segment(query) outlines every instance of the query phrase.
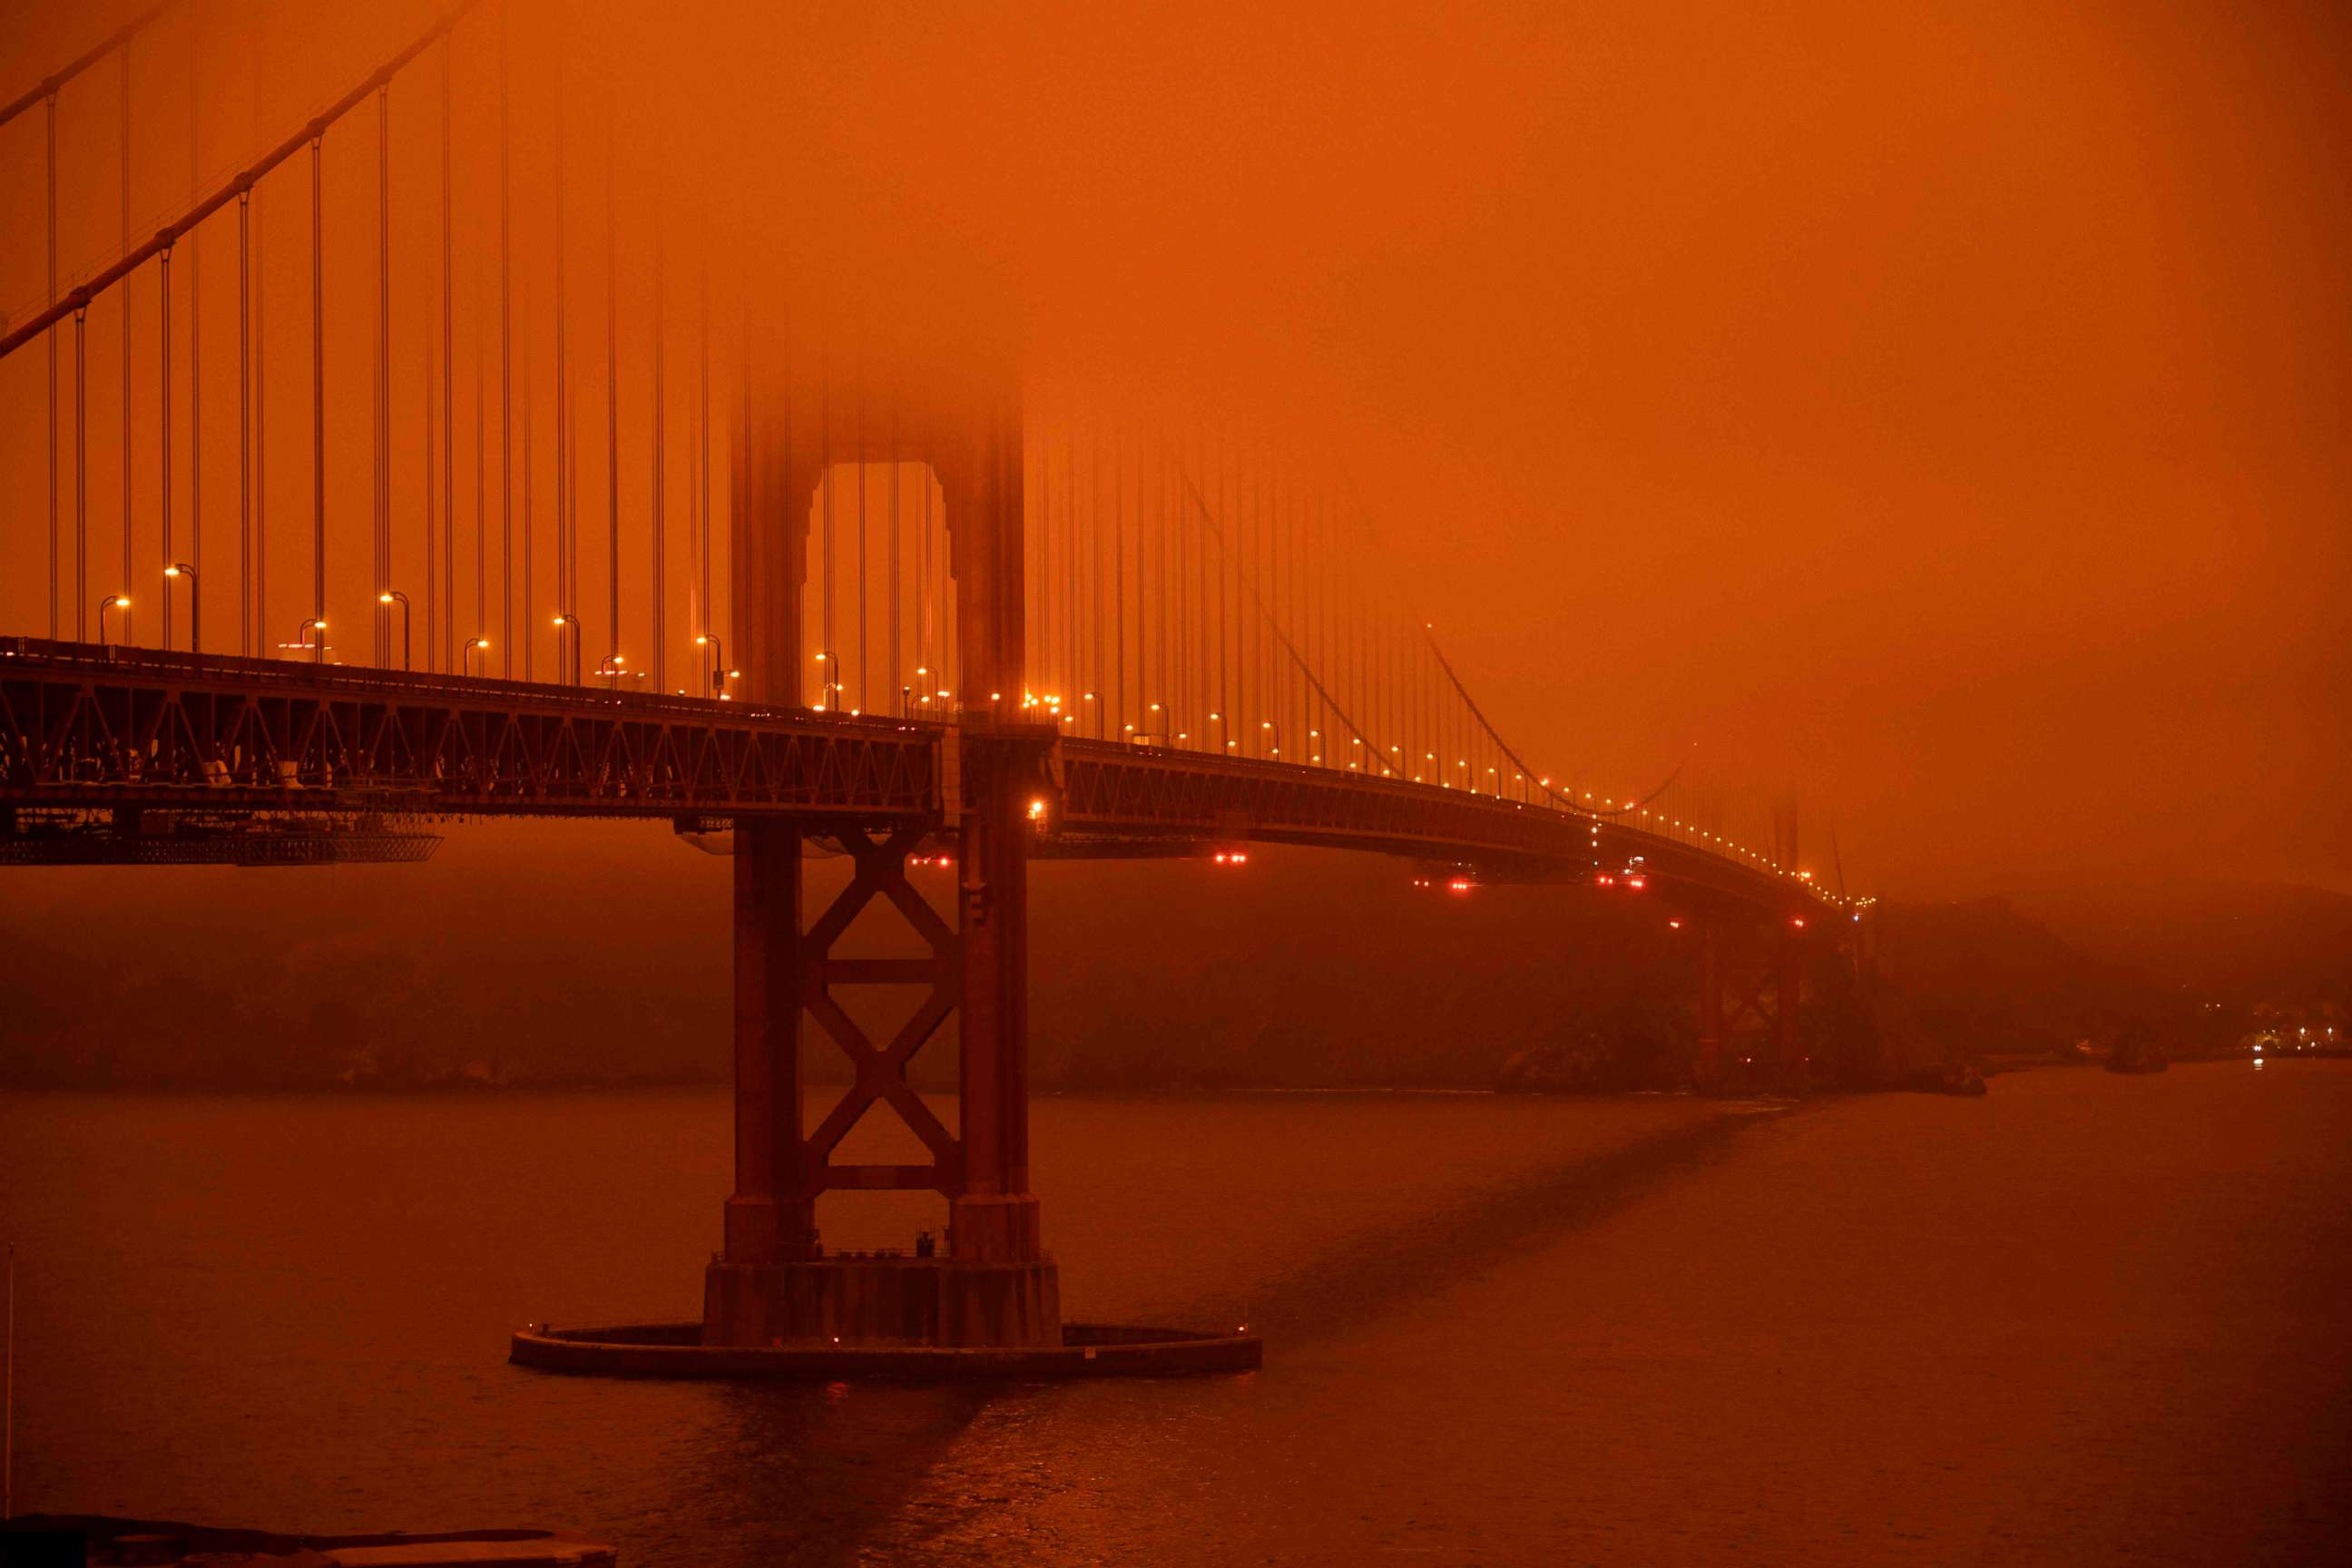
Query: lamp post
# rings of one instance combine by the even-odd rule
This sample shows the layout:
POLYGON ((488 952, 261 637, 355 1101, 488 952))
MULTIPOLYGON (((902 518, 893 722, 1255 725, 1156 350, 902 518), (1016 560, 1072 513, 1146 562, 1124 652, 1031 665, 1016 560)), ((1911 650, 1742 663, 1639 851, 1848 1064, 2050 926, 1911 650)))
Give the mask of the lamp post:
POLYGON ((298 627, 297 647, 307 641, 313 652, 315 663, 323 663, 323 635, 328 626, 324 616, 304 618, 298 627))
POLYGON ((695 646, 710 647, 712 665, 710 672, 711 691, 714 696, 723 696, 726 672, 722 640, 715 635, 705 633, 695 637, 695 646))
POLYGON ((1271 738, 1271 745, 1270 757, 1278 758, 1281 753, 1281 733, 1277 725, 1272 721, 1261 721, 1262 741, 1271 738))
POLYGON ((843 687, 833 677, 839 663, 830 650, 819 650, 814 656, 814 660, 823 666, 819 704, 814 705, 819 712, 837 709, 837 697, 843 687))
POLYGON ((601 660, 597 672, 600 679, 616 681, 627 676, 625 657, 615 652, 607 655, 601 660))
POLYGON ((106 613, 109 608, 117 607, 127 610, 131 602, 127 595, 116 594, 101 597, 98 605, 98 627, 100 645, 105 646, 108 641, 106 627, 106 613))
POLYGON ((190 624, 190 652, 201 653, 201 590, 197 573, 192 565, 184 563, 173 563, 166 567, 163 574, 166 579, 185 578, 189 585, 190 624))
POLYGON ((483 650, 485 655, 484 674, 487 678, 487 652, 490 646, 488 638, 477 637, 467 640, 461 652, 461 674, 471 674, 470 662, 473 652, 478 647, 483 650))
POLYGON ((1104 707, 1094 691, 1089 690, 1082 693, 1082 701, 1094 704, 1094 711, 1097 721, 1097 741, 1103 738, 1104 707))
POLYGON ((582 666, 581 650, 584 632, 578 616, 565 612, 551 617, 560 633, 568 632, 571 638, 571 658, 572 683, 576 686, 582 684, 581 669, 582 666))
POLYGON ((402 591, 387 589, 381 592, 378 596, 380 605, 389 607, 396 603, 401 611, 403 671, 411 670, 411 606, 407 596, 402 591))

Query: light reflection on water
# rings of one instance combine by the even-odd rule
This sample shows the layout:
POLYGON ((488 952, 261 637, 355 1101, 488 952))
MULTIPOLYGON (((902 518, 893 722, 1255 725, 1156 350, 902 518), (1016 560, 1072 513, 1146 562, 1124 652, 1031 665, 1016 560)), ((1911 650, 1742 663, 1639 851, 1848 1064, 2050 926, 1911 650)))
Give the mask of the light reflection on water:
MULTIPOLYGON (((1599 1100, 1391 1096, 1039 1100, 1035 1174, 1074 1317, 1257 1328, 1268 1366, 1249 1377, 997 1390, 615 1384, 523 1373, 499 1359, 516 1323, 691 1316, 727 1181, 728 1110, 719 1093, 359 1099, 0 1097, 0 1229, 21 1241, 18 1503, 313 1529, 552 1521, 617 1539, 631 1563, 1231 1561, 1900 1560, 2320 1561, 2347 1527, 2338 1500, 2352 1472, 2352 1359, 2339 1325, 2352 1275, 2352 1068, 2288 1063, 2181 1068, 2145 1079, 2077 1070, 2002 1078, 1982 1101, 1896 1095, 1782 1108, 1651 1097, 1599 1100)), ((835 1245, 904 1244, 921 1208, 828 1218, 835 1245)))

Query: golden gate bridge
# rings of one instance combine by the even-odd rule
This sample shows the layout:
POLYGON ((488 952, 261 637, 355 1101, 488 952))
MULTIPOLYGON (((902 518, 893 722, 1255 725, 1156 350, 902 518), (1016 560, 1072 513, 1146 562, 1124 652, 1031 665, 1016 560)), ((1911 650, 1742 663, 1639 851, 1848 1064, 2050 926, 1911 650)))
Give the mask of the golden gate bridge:
POLYGON ((1492 725, 1400 584, 1342 468, 1264 427, 1030 352, 950 353, 740 256, 714 297, 717 183, 634 161, 625 187, 618 35, 607 32, 603 82, 574 83, 584 45, 551 17, 473 0, 433 19, 295 124, 257 131, 209 183, 199 157, 236 61, 261 91, 263 41, 185 0, 142 11, 6 104, 0 158, 37 136, 44 273, 0 336, 0 430, 16 476, 0 517, 0 864, 303 864, 421 857, 439 818, 520 815, 652 818, 727 839, 734 861, 736 1176, 699 1324, 599 1342, 529 1335, 518 1357, 585 1367, 623 1342, 652 1370, 757 1371, 727 1353, 920 1346, 1157 1368, 1147 1342, 1065 1323, 1027 1174, 1027 883, 1032 859, 1189 855, 1230 870, 1259 842, 1398 856, 1435 895, 1531 881, 1670 905, 1695 948, 1701 1084, 1721 1081, 1735 1053, 1800 1079, 1805 955, 1853 948, 1867 907, 1797 868, 1793 807, 1751 837, 1727 829, 1724 799, 1681 778, 1625 796, 1534 764, 1492 725), (828 1257, 815 1218, 825 1192, 931 1190, 948 1201, 947 1254, 917 1259, 828 1257), (928 1157, 893 1165, 836 1160, 850 1128, 878 1105, 906 1122, 928 1157), (953 1019, 959 1073, 953 1131, 908 1086, 908 1064, 953 1019), (837 955, 842 935, 877 900, 898 910, 920 951, 892 959, 837 955), (847 1059, 853 1087, 815 1119, 803 1091, 810 1024, 847 1059), (842 990, 904 987, 913 1009, 883 1038, 851 1017, 842 990), (849 858, 848 885, 811 918, 802 863, 810 844, 849 858), (604 132, 581 136, 566 102, 602 87, 604 132), (951 869, 952 908, 936 909, 908 868, 951 869), (83 237, 77 281, 59 274, 68 225, 83 237), (134 172, 161 220, 134 233, 134 172), (68 199, 116 209, 103 236, 68 199))

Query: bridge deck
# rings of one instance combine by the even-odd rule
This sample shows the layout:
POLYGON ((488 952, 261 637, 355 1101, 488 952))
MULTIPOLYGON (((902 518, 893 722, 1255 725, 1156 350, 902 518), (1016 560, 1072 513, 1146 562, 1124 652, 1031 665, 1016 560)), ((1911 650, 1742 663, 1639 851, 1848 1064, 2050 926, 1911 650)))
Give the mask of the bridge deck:
MULTIPOLYGON (((949 726, 646 693, 15 638, 0 640, 0 809, 319 812, 364 810, 465 816, 730 816, 774 813, 885 826, 941 820, 949 726)), ((1278 842, 1379 852, 1462 864, 1488 879, 1576 881, 1640 861, 1647 875, 1693 892, 1776 909, 1809 901, 1811 889, 1774 868, 1603 816, 1347 771, 1063 737, 1051 763, 1062 795, 1049 826, 1066 857, 1181 842, 1278 842)))

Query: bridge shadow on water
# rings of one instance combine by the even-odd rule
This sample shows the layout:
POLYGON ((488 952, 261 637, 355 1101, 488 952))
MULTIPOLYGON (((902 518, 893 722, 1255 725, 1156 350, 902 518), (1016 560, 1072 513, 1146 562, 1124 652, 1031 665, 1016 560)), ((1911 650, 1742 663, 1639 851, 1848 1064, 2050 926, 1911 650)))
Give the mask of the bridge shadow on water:
POLYGON ((1334 1339, 1494 1268, 1530 1247, 1600 1223, 1661 1186, 1724 1156, 1744 1129, 1760 1121, 1776 1121, 1794 1107, 1787 1102, 1725 1101, 1714 1117, 1538 1172, 1525 1181, 1476 1192, 1461 1203, 1432 1208, 1406 1225, 1349 1234, 1327 1251, 1311 1256, 1244 1298, 1244 1321, 1265 1326, 1270 1364, 1276 1362, 1282 1342, 1311 1343, 1334 1339))
POLYGON ((920 1489, 989 1404, 1013 1391, 980 1385, 906 1386, 773 1383, 709 1385, 700 1391, 711 1401, 698 1419, 679 1424, 658 1461, 657 1504, 630 1520, 634 1558, 642 1562, 827 1563, 856 1560, 878 1521, 898 1518, 916 1504, 920 1489))

